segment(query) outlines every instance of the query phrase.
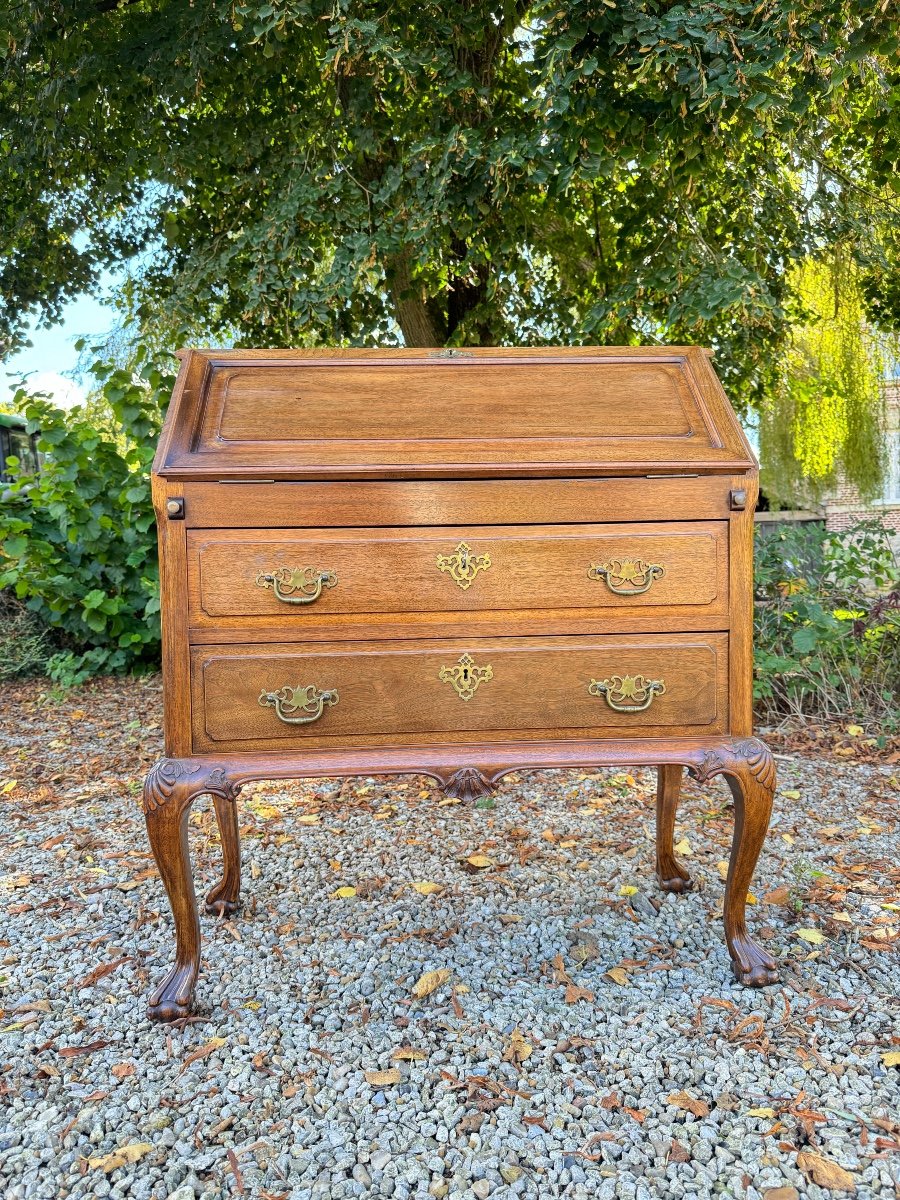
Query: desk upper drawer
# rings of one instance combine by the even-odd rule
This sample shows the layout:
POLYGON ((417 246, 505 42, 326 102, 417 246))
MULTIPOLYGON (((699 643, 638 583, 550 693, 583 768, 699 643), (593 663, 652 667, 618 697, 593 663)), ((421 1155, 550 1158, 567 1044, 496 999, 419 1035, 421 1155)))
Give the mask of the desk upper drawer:
POLYGON ((256 626, 288 624, 297 631, 335 619, 367 614, 501 612, 608 609, 621 613, 669 609, 725 615, 728 603, 727 522, 673 522, 656 524, 584 525, 294 531, 189 531, 188 538, 190 620, 195 627, 238 618, 256 626))
POLYGON ((727 728, 727 634, 443 639, 388 642, 325 643, 311 648, 280 644, 264 646, 194 647, 191 660, 194 751, 234 748, 278 749, 339 743, 345 747, 421 737, 439 741, 514 736, 525 738, 616 735, 655 736, 716 733, 727 728))

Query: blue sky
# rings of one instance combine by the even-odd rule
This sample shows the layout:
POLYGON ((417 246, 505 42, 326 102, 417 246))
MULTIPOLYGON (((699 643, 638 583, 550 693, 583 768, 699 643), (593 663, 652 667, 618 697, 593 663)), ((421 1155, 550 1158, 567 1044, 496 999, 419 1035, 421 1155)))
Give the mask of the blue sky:
POLYGON ((48 392, 60 406, 70 407, 84 399, 86 388, 75 376, 79 354, 73 343, 83 336, 96 337, 108 333, 116 323, 116 311, 93 297, 81 296, 66 305, 63 322, 42 330, 32 325, 28 336, 33 345, 8 358, 0 368, 0 393, 4 398, 11 398, 22 375, 28 374, 30 388, 48 392))

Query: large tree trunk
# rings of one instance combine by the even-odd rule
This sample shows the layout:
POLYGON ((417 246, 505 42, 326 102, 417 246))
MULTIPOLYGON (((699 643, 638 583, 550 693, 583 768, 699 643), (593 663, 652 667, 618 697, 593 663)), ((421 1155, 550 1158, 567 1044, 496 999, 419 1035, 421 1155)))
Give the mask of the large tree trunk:
POLYGON ((401 329, 406 347, 436 347, 444 344, 445 334, 436 321, 433 310, 421 286, 413 280, 410 269, 410 255, 406 250, 390 259, 387 272, 397 321, 401 329))

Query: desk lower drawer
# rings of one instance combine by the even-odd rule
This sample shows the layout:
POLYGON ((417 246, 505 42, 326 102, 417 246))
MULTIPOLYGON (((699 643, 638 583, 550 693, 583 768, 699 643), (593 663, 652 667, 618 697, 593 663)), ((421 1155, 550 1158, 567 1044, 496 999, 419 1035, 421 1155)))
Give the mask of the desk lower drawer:
POLYGON ((512 738, 528 740, 569 736, 671 736, 720 733, 727 729, 727 634, 698 634, 327 643, 305 648, 293 645, 202 647, 192 649, 192 698, 194 751, 269 749, 458 741, 512 738))

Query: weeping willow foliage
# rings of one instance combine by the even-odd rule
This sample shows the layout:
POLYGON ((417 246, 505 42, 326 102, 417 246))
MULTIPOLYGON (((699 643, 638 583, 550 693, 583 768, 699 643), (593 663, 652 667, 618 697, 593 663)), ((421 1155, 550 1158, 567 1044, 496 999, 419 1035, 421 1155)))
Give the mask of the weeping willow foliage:
POLYGON ((838 247, 827 261, 808 259, 788 272, 788 283, 798 316, 770 398, 760 413, 760 439, 764 489, 769 498, 780 506, 817 498, 842 475, 867 500, 877 495, 884 476, 884 378, 898 348, 897 336, 879 333, 867 319, 859 272, 852 258, 838 247))

